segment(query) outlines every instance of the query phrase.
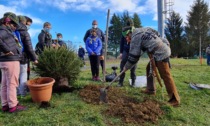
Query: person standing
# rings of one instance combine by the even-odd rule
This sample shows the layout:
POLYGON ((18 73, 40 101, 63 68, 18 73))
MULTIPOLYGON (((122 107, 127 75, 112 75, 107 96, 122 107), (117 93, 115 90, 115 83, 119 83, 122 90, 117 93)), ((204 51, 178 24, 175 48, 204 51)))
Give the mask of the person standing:
POLYGON ((19 80, 20 66, 21 53, 19 47, 19 43, 15 38, 13 31, 15 31, 19 24, 18 21, 17 17, 14 13, 8 12, 6 14, 5 12, 3 19, 2 18, 2 23, 0 27, 0 67, 2 72, 1 91, 1 100, 2 110, 3 112, 7 112, 14 113, 12 112, 22 111, 28 109, 24 106, 20 105, 17 98, 16 89, 17 88, 19 83, 18 80, 19 80))
MULTIPOLYGON (((126 71, 132 67, 133 65, 137 63, 140 58, 141 54, 141 51, 146 51, 148 54, 153 56, 153 58, 149 61, 154 60, 158 69, 160 75, 164 82, 169 98, 169 99, 168 103, 173 106, 178 106, 180 103, 180 98, 176 88, 175 83, 171 74, 168 62, 171 52, 170 48, 167 44, 163 43, 162 38, 158 37, 157 33, 158 32, 153 29, 149 28, 138 28, 134 29, 134 30, 131 28, 126 31, 126 37, 128 41, 131 41, 129 54, 128 59, 123 70, 126 71)), ((156 91, 155 84, 153 83, 147 83, 147 88, 143 92, 147 94, 151 94, 155 95, 156 91)), ((154 71, 154 67, 150 67, 150 70, 154 71)))
POLYGON ((85 65, 84 57, 85 55, 85 50, 80 44, 78 52, 78 57, 82 60, 84 65, 85 65))
POLYGON ((59 46, 61 47, 64 46, 62 47, 67 47, 66 43, 63 41, 63 35, 61 33, 57 33, 57 38, 59 46))
POLYGON ((21 40, 23 45, 22 50, 22 58, 20 62, 20 83, 19 85, 17 94, 21 96, 22 97, 24 97, 26 95, 26 91, 27 85, 26 87, 27 75, 27 69, 29 64, 28 64, 28 60, 30 60, 34 62, 34 63, 38 63, 35 53, 33 50, 33 49, 30 36, 28 32, 28 29, 26 25, 27 25, 26 22, 27 21, 25 17, 23 16, 18 16, 19 18, 19 28, 18 26, 17 31, 19 31, 21 40))
POLYGON ((101 39, 97 36, 97 32, 94 28, 91 32, 91 36, 87 38, 86 43, 86 49, 88 53, 91 67, 92 79, 92 80, 96 81, 100 81, 99 74, 99 57, 101 52, 102 44, 101 39))
POLYGON ((42 29, 40 34, 38 36, 38 42, 35 48, 36 52, 36 54, 40 54, 44 49, 46 47, 51 47, 52 45, 52 35, 50 33, 51 28, 51 24, 49 22, 45 22, 43 26, 43 29, 42 29))
POLYGON ((99 28, 98 29, 98 24, 97 20, 93 20, 92 24, 92 28, 86 31, 85 35, 83 39, 83 40, 85 43, 87 39, 90 35, 91 37, 91 32, 93 29, 96 30, 97 36, 101 39, 102 43, 102 47, 101 52, 99 57, 102 70, 103 72, 104 60, 104 50, 103 52, 104 48, 104 47, 103 43, 105 42, 105 39, 103 31, 99 28))
MULTIPOLYGON (((134 24, 132 19, 128 19, 126 23, 126 27, 123 28, 123 30, 121 38, 120 47, 120 53, 119 58, 121 59, 120 68, 121 73, 124 67, 126 62, 127 62, 128 58, 128 56, 130 48, 130 42, 126 40, 126 34, 124 33, 127 29, 131 27, 133 30, 134 28, 134 24)), ((135 65, 130 69, 131 85, 132 87, 135 86, 136 75, 135 72, 136 69, 136 65, 135 65)), ((123 86, 124 79, 125 77, 125 73, 123 73, 120 77, 118 85, 116 86, 121 87, 123 86)))
POLYGON ((207 62, 207 65, 210 65, 210 43, 206 49, 207 62))

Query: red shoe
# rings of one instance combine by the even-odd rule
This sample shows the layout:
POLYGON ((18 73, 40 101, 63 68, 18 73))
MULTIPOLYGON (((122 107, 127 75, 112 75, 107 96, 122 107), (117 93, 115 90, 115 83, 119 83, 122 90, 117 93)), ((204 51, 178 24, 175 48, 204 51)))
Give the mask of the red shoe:
POLYGON ((100 79, 98 75, 96 78, 95 76, 95 81, 100 81, 100 79))
POLYGON ((17 106, 14 107, 9 109, 9 113, 13 113, 21 111, 27 110, 27 107, 19 105, 18 103, 17 106))
POLYGON ((6 105, 2 107, 2 111, 5 112, 9 111, 9 107, 10 106, 6 105))

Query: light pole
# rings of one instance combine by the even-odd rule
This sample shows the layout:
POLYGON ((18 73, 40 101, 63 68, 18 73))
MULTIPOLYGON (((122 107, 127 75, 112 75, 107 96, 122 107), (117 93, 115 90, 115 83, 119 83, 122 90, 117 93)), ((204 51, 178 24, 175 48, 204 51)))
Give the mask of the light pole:
POLYGON ((201 47, 201 32, 199 30, 199 53, 200 63, 202 66, 202 60, 201 47))

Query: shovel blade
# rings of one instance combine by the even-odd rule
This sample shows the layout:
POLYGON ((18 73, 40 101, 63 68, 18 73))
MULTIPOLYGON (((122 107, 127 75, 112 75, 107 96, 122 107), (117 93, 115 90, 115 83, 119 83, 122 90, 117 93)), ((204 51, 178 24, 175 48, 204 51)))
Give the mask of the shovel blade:
POLYGON ((100 102, 104 102, 107 103, 107 89, 105 88, 101 88, 100 91, 100 102))

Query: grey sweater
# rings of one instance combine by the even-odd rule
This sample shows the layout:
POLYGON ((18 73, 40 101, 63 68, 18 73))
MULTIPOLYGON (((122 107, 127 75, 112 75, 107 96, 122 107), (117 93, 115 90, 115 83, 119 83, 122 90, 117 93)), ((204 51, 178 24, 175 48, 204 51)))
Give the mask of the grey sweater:
POLYGON ((165 59, 169 57, 171 55, 171 51, 169 46, 167 46, 167 44, 163 42, 163 40, 158 36, 158 32, 151 28, 137 28, 133 31, 132 36, 132 37, 130 45, 130 50, 128 60, 125 66, 128 70, 129 69, 133 66, 133 64, 137 63, 141 55, 142 50, 143 51, 145 51, 148 53, 153 54, 154 57, 156 61, 160 61, 165 59))

